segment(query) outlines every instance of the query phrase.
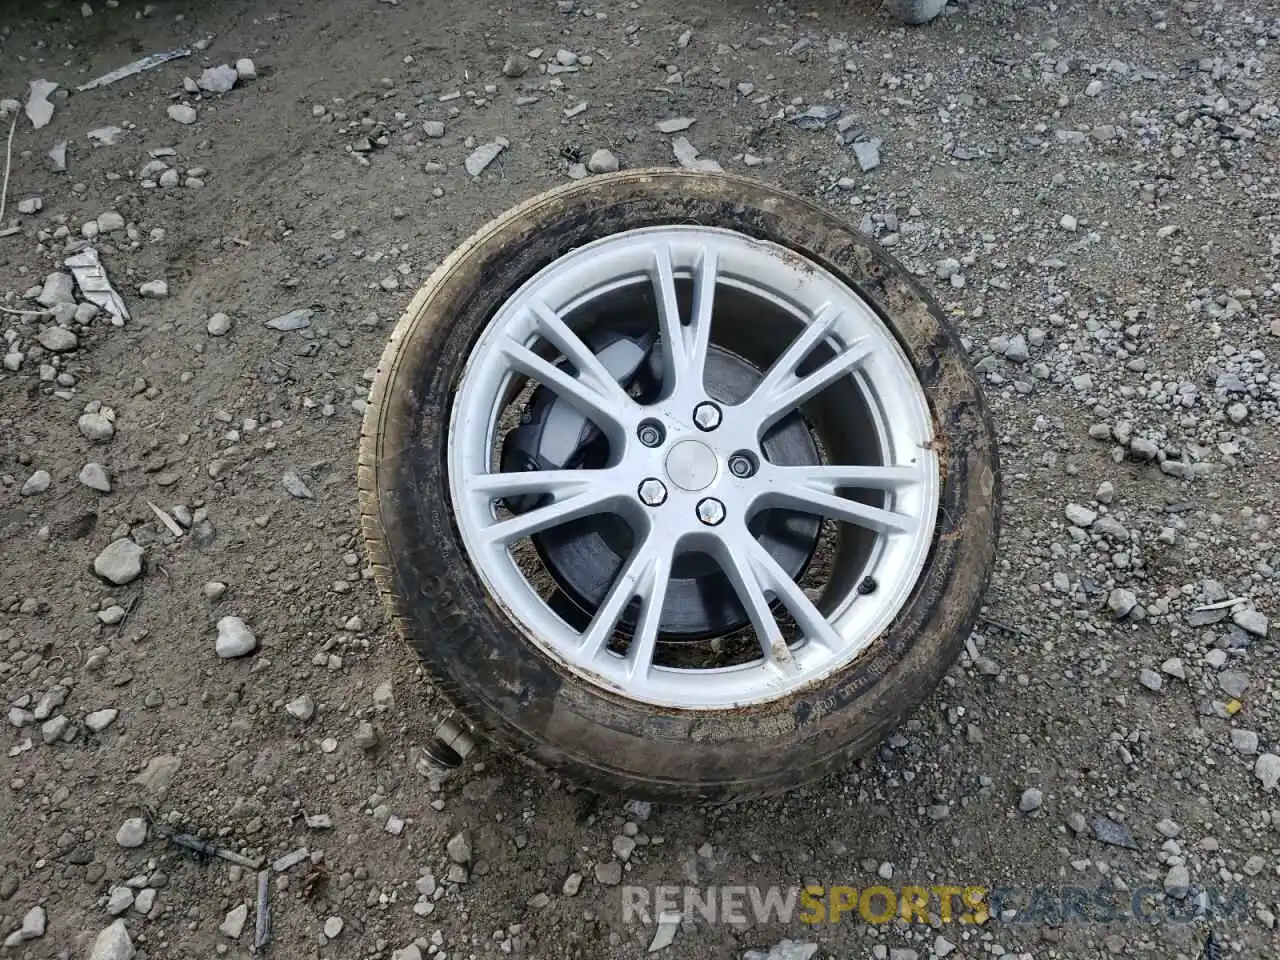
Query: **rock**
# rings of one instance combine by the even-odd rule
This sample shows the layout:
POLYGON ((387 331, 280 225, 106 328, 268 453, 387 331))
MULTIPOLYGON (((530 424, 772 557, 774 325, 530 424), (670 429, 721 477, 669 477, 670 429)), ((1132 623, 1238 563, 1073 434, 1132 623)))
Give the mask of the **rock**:
POLYGON ((204 584, 202 591, 206 599, 212 601, 216 601, 226 594, 227 585, 219 581, 209 581, 204 584))
POLYGON ((234 616, 227 616, 220 619, 217 624, 217 636, 215 644, 216 653, 220 658, 227 659, 242 657, 251 653, 257 648, 258 642, 256 637, 241 618, 234 616))
POLYGON ((82 485, 103 493, 110 493, 112 488, 106 469, 100 464, 93 462, 88 462, 80 471, 77 478, 82 485))
POLYGON ((1100 842, 1109 845, 1130 849, 1139 849, 1130 829, 1127 825, 1103 816, 1095 816, 1092 822, 1092 827, 1095 838, 1100 842))
POLYGON ((178 123, 185 125, 195 124, 197 117, 197 112, 193 107, 187 104, 172 104, 167 109, 167 113, 170 119, 178 123))
POLYGON ((138 817, 134 817, 125 820, 118 829, 116 836, 116 841, 119 846, 128 849, 133 849, 141 846, 146 842, 148 830, 146 821, 138 817))
POLYGON ((207 333, 211 336, 216 337, 220 337, 224 336, 231 331, 233 325, 229 316, 221 311, 212 315, 208 320, 206 325, 207 333))
POLYGON ((940 960, 948 956, 956 949, 956 945, 951 942, 941 935, 936 935, 934 943, 934 955, 940 960))
POLYGON ((1190 887, 1190 877, 1188 867, 1179 864, 1170 868, 1163 881, 1164 890, 1167 895, 1175 899, 1183 899, 1188 895, 1190 887))
POLYGON ((1245 672, 1234 670, 1224 670, 1217 677, 1219 687, 1230 697, 1236 699, 1242 698, 1250 683, 1250 678, 1245 672))
POLYGON ((471 842, 468 834, 464 831, 456 834, 447 842, 446 851, 450 859, 456 864, 467 865, 471 862, 472 852, 471 842))
POLYGON ((20 927, 4 939, 4 947, 9 948, 40 938, 46 933, 46 913, 43 907, 37 905, 28 910, 24 915, 20 927))
POLYGON ((33 472, 23 484, 20 490, 20 495, 27 497, 38 495, 48 490, 52 481, 51 473, 42 469, 33 472))
POLYGON ((1139 682, 1145 688, 1153 692, 1161 692, 1163 685, 1163 679, 1160 674, 1155 671, 1148 668, 1143 668, 1139 674, 1139 682))
POLYGON ((1161 665, 1161 672, 1180 680, 1186 680, 1186 676, 1184 666, 1180 658, 1170 658, 1161 665))
POLYGON ((93 565, 94 572, 100 577, 117 586, 129 584, 141 575, 143 566, 144 550, 131 539, 121 538, 108 545, 95 559, 93 565))
POLYGON ((90 955, 88 960, 133 960, 135 951, 127 930, 123 921, 118 919, 99 933, 94 942, 90 955))
POLYGON ((131 908, 134 902, 133 890, 126 886, 112 887, 109 892, 106 907, 108 913, 113 916, 118 916, 131 908))
POLYGON ((521 57, 514 55, 510 55, 505 60, 501 70, 502 74, 506 77, 511 79, 515 79, 523 76, 527 73, 529 66, 527 58, 521 57))
POLYGON ((444 137, 446 132, 446 128, 444 123, 439 121, 424 121, 423 128, 424 135, 430 139, 439 139, 444 137))
POLYGON ((596 864, 594 870, 595 877, 598 883, 605 886, 615 886, 620 883, 622 876, 622 864, 615 860, 596 864))
POLYGON ((157 895, 157 891, 153 888, 148 887, 139 891, 136 897, 133 905, 136 912, 144 916, 150 913, 154 906, 157 895))
POLYGON ((1255 732, 1237 728, 1233 728, 1230 734, 1232 746, 1238 753, 1247 756, 1256 755, 1259 745, 1259 735, 1255 732))
POLYGON ((619 162, 616 156, 610 151, 606 149, 599 149, 593 152, 587 163, 588 170, 593 173, 598 174, 616 172, 619 168, 619 162))
POLYGON ((1269 628, 1269 619, 1256 609, 1236 609, 1232 614, 1232 620, 1234 624, 1252 635, 1264 638, 1267 636, 1269 628))
POLYGON ((206 68, 196 80, 196 85, 200 90, 210 93, 226 93, 233 89, 239 77, 237 70, 233 67, 224 64, 218 66, 206 68))
POLYGON ((310 326, 314 311, 306 308, 300 308, 269 320, 264 324, 268 328, 283 332, 290 332, 305 329, 310 326))
POLYGON ((313 499, 312 493, 296 472, 292 471, 286 471, 283 475, 282 482, 287 493, 294 498, 305 499, 313 499))
POLYGON ((1076 526, 1086 528, 1092 525, 1098 516, 1096 512, 1078 504, 1072 503, 1067 505, 1064 511, 1065 515, 1069 522, 1076 526))
POLYGON ((156 280, 143 283, 139 287, 139 293, 143 298, 150 299, 162 299, 167 298, 169 292, 167 282, 163 280, 156 280))
POLYGON ((324 921, 323 930, 325 937, 332 940, 338 937, 343 931, 345 924, 341 917, 335 916, 330 916, 324 921))
POLYGON ((70 726, 70 721, 65 715, 59 715, 48 720, 42 724, 41 729, 42 740, 46 744, 51 744, 63 738, 70 726))
POLYGON ((1083 815, 1078 812, 1073 812, 1067 816, 1065 823, 1068 828, 1078 835, 1082 834, 1088 826, 1083 815))
POLYGON ((743 960, 811 960, 817 953, 820 946, 816 943, 808 943, 784 939, 766 951, 750 950, 743 954, 743 960))
POLYGON ((67 168, 67 152, 68 142, 64 140, 60 141, 56 141, 52 148, 49 150, 47 155, 52 163, 52 167, 55 172, 64 172, 67 168))
POLYGON ((248 905, 241 904, 226 914, 224 920, 218 928, 221 933, 232 939, 238 939, 242 934, 248 915, 248 905))
POLYGON ((393 952, 391 960, 423 960, 421 951, 416 944, 411 943, 407 947, 393 952))
POLYGON ((1164 818, 1155 824, 1155 828, 1162 836, 1172 839, 1180 835, 1180 826, 1174 821, 1168 818, 1164 818))
POLYGON ((1060 227, 1067 232, 1075 232, 1078 228, 1078 221, 1076 217, 1069 215, 1064 215, 1059 222, 1060 227))
POLYGON ((1123 588, 1114 588, 1108 596, 1108 608, 1117 619, 1121 619, 1129 615, 1137 605, 1137 598, 1133 591, 1123 588))
POLYGON ((612 848, 615 855, 623 862, 627 862, 637 846, 637 841, 632 837, 623 835, 613 837, 612 844, 612 848))
POLYGON ((388 679, 379 683, 373 693, 373 701, 375 709, 379 712, 388 712, 394 708, 394 698, 392 681, 388 679))
POLYGON ((1269 793, 1275 790, 1280 783, 1280 756, 1269 753, 1260 755, 1254 765, 1254 774, 1260 782, 1264 791, 1269 793))
POLYGON ((509 147, 509 141, 500 137, 492 141, 479 146, 468 156, 464 163, 465 170, 472 178, 477 177, 505 150, 509 147))
POLYGON ((1005 348, 1004 353, 1005 358, 1015 363, 1025 363, 1030 359, 1029 348, 1025 337, 1021 334, 1017 334, 1009 340, 1005 348))
POLYGON ((1021 796, 1019 804, 1019 809, 1024 813, 1028 813, 1036 811, 1042 806, 1043 798, 1042 792, 1038 789, 1033 787, 1025 790, 1021 796))
POLYGON ((70 351, 76 349, 78 345, 78 339, 75 333, 62 327, 52 326, 42 330, 38 336, 39 343, 46 349, 52 352, 58 353, 70 351))
POLYGON ((120 710, 113 708, 107 708, 89 713, 85 718, 85 725, 93 732, 97 733, 101 732, 111 725, 117 718, 120 710))
POLYGON ((252 80, 257 78, 256 67, 253 60, 248 58, 241 58, 236 61, 235 66, 235 70, 237 75, 240 80, 252 80))
POLYGON ((74 304, 74 279, 69 273, 56 272, 48 275, 42 288, 36 299, 39 304, 45 307, 53 308, 59 304, 74 304))
POLYGON ((696 122, 696 118, 686 117, 678 117, 664 120, 657 122, 655 126, 658 132, 665 134, 671 134, 681 132, 687 130, 696 122))
POLYGON ((177 756, 169 755, 159 755, 150 759, 142 772, 133 779, 132 783, 140 786, 148 793, 158 798, 164 798, 180 767, 182 761, 177 756))
POLYGON ((109 440, 114 436, 115 430, 114 423, 107 417, 100 413, 85 413, 78 418, 77 425, 79 431, 83 437, 95 442, 109 440))
POLYGON ((883 141, 876 139, 856 141, 851 145, 860 170, 865 173, 875 170, 881 164, 880 147, 883 141))
POLYGON ((682 168, 698 171, 717 173, 723 172, 723 168, 714 160, 699 156, 699 152, 685 136, 674 137, 671 143, 674 157, 682 168))
POLYGON ((285 708, 288 713, 295 718, 301 721, 306 721, 312 718, 315 711, 315 704, 313 699, 308 695, 302 695, 287 704, 285 708))
POLYGON ((378 746, 379 738, 376 730, 371 723, 364 721, 358 725, 353 738, 355 744, 360 750, 369 751, 373 750, 378 746))

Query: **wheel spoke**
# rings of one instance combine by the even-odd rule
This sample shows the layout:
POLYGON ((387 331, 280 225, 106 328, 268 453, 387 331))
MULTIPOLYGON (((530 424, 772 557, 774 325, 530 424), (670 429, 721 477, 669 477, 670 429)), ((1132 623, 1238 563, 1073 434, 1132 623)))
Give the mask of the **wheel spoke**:
POLYGON ((658 539, 651 530, 631 553, 614 578, 606 596, 581 639, 581 649, 588 658, 594 658, 604 650, 617 627, 618 620, 630 601, 643 591, 659 558, 658 539))
POLYGON ((644 685, 651 670, 659 632, 659 628, 670 579, 672 556, 670 550, 656 552, 643 583, 636 593, 641 597, 640 618, 626 654, 627 667, 626 684, 628 688, 634 690, 644 685))
POLYGON ((765 587, 772 586, 766 573, 762 583, 760 566, 755 562, 754 553, 758 544, 744 526, 740 535, 728 537, 722 541, 718 559, 723 570, 733 586, 747 612, 755 631, 767 664, 782 676, 793 674, 799 668, 765 596, 765 587))
POLYGON ((824 304, 815 314, 810 322, 770 367, 747 401, 748 403, 775 394, 790 380, 794 379, 794 372, 805 358, 828 334, 842 313, 828 304, 824 304))
MULTIPOLYGON (((583 486, 551 503, 512 517, 494 522, 480 531, 480 535, 490 544, 507 546, 522 538, 576 519, 608 511, 622 497, 618 484, 614 482, 617 470, 583 471, 596 476, 595 481, 583 486)), ((513 474, 513 476, 531 476, 535 474, 513 474)))
POLYGON ((475 475, 468 479, 467 486, 471 492, 486 494, 493 500, 530 494, 553 494, 559 499, 580 492, 597 481, 600 470, 546 470, 499 472, 475 475))
POLYGON ((625 433, 628 428, 628 417, 624 407, 615 402, 612 390, 602 393, 594 383, 574 377, 564 368, 551 363, 523 344, 509 339, 500 346, 512 368, 534 379, 551 390, 602 429, 625 433))
POLYGON ((589 384, 604 398, 619 408, 625 408, 633 403, 631 399, 578 334, 569 327, 560 316, 544 302, 539 300, 530 304, 530 309, 536 318, 538 332, 560 350, 577 371, 579 381, 589 384))
POLYGON ((682 389, 693 377, 689 347, 678 304, 670 248, 664 244, 655 249, 651 275, 657 307, 658 323, 662 346, 663 367, 666 391, 670 394, 682 389))
POLYGON ((715 293, 719 270, 717 254, 713 249, 704 248, 695 267, 695 283, 690 331, 689 366, 692 383, 685 385, 701 391, 705 380, 705 369, 712 323, 715 293))
POLYGON ((798 483, 778 483, 765 490, 756 500, 755 507, 785 507, 804 513, 820 516, 870 529, 881 534, 901 534, 914 532, 918 526, 917 517, 865 504, 825 491, 820 486, 798 483))
POLYGON ((901 489, 922 482, 924 478, 923 470, 917 466, 847 465, 805 466, 781 466, 769 465, 765 468, 771 474, 776 474, 784 484, 795 483, 803 484, 827 493, 843 488, 884 490, 888 491, 901 489))
POLYGON ((760 543, 753 539, 751 549, 751 561, 762 579, 793 616, 806 640, 820 645, 829 650, 836 650, 841 644, 841 639, 830 623, 800 586, 795 582, 760 543))

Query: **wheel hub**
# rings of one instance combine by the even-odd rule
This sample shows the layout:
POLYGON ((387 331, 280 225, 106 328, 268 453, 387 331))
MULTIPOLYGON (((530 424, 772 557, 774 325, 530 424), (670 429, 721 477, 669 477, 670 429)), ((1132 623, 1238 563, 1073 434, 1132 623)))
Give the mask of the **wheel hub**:
MULTIPOLYGON (((567 602, 557 604, 557 612, 571 622, 587 623, 604 599, 632 546, 633 531, 623 518, 612 514, 603 514, 564 524, 531 538, 567 602)), ((685 553, 676 558, 659 628, 664 641, 694 640, 731 633, 748 625, 751 620, 730 582, 714 559, 699 553, 685 553)), ((811 515, 781 509, 762 511, 749 527, 774 560, 794 579, 802 575, 817 544, 821 520, 811 515)), ((691 494, 709 488, 727 468, 711 443, 694 437, 674 441, 663 462, 665 477, 671 487, 691 494)), ((736 404, 747 398, 763 378, 762 372, 746 360, 714 344, 709 347, 705 371, 706 392, 722 405, 736 404)), ((817 465, 821 460, 808 428, 798 414, 781 420, 762 440, 761 449, 768 461, 783 466, 817 465)), ((620 616, 619 628, 624 634, 634 629, 639 612, 633 605, 620 616)), ((661 512, 677 508, 664 497, 647 498, 663 505, 651 506, 656 524, 662 522, 661 512)), ((703 422, 713 422, 704 412, 703 422)))
POLYGON ((685 491, 694 492, 702 490, 709 486, 715 481, 720 469, 719 458, 710 446, 698 440, 689 439, 680 441, 673 445, 665 461, 667 475, 673 484, 685 491))

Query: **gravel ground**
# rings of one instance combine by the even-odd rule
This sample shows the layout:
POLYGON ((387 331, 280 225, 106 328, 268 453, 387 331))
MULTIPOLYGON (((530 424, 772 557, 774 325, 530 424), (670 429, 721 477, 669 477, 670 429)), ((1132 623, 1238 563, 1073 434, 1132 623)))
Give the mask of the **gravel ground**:
POLYGON ((654 927, 622 923, 617 883, 1057 885, 1125 892, 1152 886, 1187 913, 1210 889, 1246 891, 1241 913, 1183 923, 1064 923, 1025 912, 977 926, 684 923, 659 956, 809 958, 1204 956, 1274 956, 1280 857, 1280 693, 1274 625, 1280 601, 1274 510, 1280 413, 1280 4, 1268 2, 961 2, 930 26, 905 32, 869 2, 566 2, 425 4, 381 2, 90 3, 6 3, 0 18, 0 95, 22 99, 0 236, 0 686, 9 711, 0 810, 0 932, 15 957, 242 957, 253 944, 256 871, 167 844, 163 833, 182 830, 271 864, 272 953, 282 957, 633 957, 647 950, 654 927), (420 762, 436 704, 411 655, 387 629, 356 538, 354 457, 364 397, 384 340, 414 290, 458 241, 508 206, 567 177, 622 166, 698 164, 701 157, 804 194, 848 215, 916 270, 963 332, 987 384, 1002 437, 1006 526, 986 618, 942 688, 877 752, 841 775, 781 799, 713 809, 645 808, 586 796, 490 752, 441 783, 420 762), (59 272, 86 237, 92 240, 132 316, 122 326, 82 302, 59 272), (193 55, 83 94, 67 90, 141 55, 199 42, 193 55), (46 120, 29 81, 57 82, 46 120))

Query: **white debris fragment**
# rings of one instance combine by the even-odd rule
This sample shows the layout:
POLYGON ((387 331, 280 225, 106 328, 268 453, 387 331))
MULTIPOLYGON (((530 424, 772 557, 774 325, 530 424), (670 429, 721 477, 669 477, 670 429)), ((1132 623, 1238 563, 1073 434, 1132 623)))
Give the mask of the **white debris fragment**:
POLYGON ((113 326, 123 326, 131 317, 123 300, 113 287, 99 259, 96 249, 92 247, 87 247, 64 261, 65 265, 70 268, 83 297, 105 311, 111 316, 113 326))
POLYGON ((116 145, 120 136, 124 133, 123 129, 118 126, 110 125, 89 130, 87 134, 89 139, 94 141, 98 146, 111 146, 116 145))
POLYGON ((43 128, 52 120, 54 108, 47 98, 59 87, 57 83, 41 79, 29 81, 29 94, 25 107, 25 112, 35 129, 43 128))
POLYGON ((257 78, 257 74, 256 67, 253 60, 248 58, 242 58, 236 61, 234 68, 240 80, 251 80, 257 78))
POLYGON ((209 93, 225 93, 231 91, 237 83, 239 76, 235 68, 224 64, 218 66, 206 68, 195 82, 199 90, 209 93))
POLYGON ((83 92, 88 90, 106 86, 128 77, 135 75, 175 59, 190 56, 193 51, 189 48, 179 48, 169 51, 151 55, 141 58, 89 81, 77 87, 77 92, 83 92))
POLYGON ((675 158, 682 168, 701 172, 722 173, 724 169, 715 161, 708 158, 700 157, 698 151, 686 137, 680 136, 672 139, 672 147, 675 158))
POLYGON ((197 119, 197 114, 196 109, 187 104, 172 104, 167 109, 167 115, 174 121, 184 125, 194 124, 197 119))
POLYGON ((492 141, 477 147, 465 161, 464 165, 468 174, 473 177, 478 177, 509 145, 509 141, 500 137, 492 141))

